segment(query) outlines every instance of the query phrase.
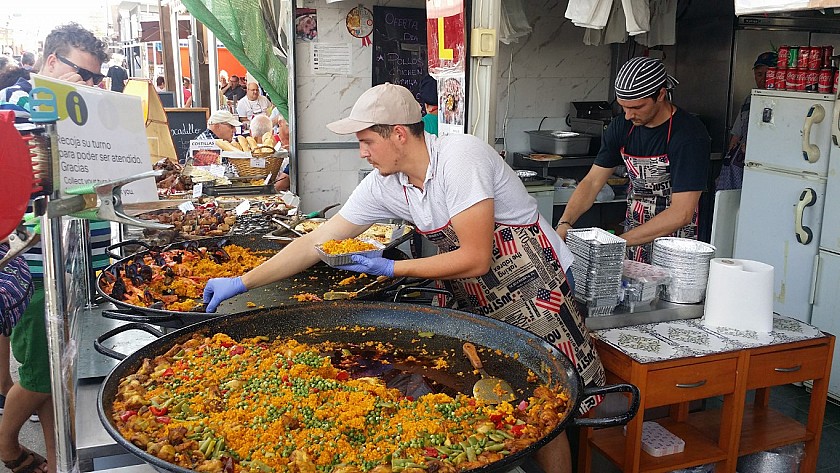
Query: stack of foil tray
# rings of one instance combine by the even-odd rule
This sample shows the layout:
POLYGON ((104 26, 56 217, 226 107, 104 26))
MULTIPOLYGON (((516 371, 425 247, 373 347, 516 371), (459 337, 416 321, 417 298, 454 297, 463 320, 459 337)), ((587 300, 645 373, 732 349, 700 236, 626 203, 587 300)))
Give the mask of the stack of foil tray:
POLYGON ((575 257, 572 269, 575 282, 575 297, 582 302, 586 303, 589 316, 602 316, 611 314, 619 302, 620 298, 622 272, 626 246, 625 240, 599 228, 584 228, 582 229, 571 229, 567 232, 566 243, 575 257))

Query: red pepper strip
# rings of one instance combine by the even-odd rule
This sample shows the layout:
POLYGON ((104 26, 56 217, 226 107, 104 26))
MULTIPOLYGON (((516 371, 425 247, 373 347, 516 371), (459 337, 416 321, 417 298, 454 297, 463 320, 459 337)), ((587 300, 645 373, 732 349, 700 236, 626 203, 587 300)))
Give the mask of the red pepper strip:
POLYGON ((162 376, 170 376, 174 375, 174 370, 171 368, 167 368, 162 372, 162 376))
POLYGON ((159 416, 155 417, 156 421, 163 424, 168 424, 171 422, 171 418, 168 416, 159 416))
POLYGON ((229 348, 233 346, 234 344, 233 342, 223 341, 219 343, 221 344, 221 346, 225 348, 229 348))
POLYGON ((164 407, 159 408, 155 406, 150 406, 149 409, 153 416, 162 416, 168 413, 168 408, 164 407))
POLYGON ((241 346, 238 345, 233 347, 229 350, 229 355, 233 356, 241 354, 245 352, 245 348, 241 346))
POLYGON ((523 433, 525 428, 525 424, 520 424, 522 425, 516 425, 512 426, 511 430, 514 436, 516 437, 520 437, 523 433))
POLYGON ((121 421, 125 422, 126 421, 132 417, 137 414, 137 412, 133 410, 127 410, 121 414, 120 417, 121 421))
POLYGON ((348 380, 350 376, 348 372, 341 370, 343 371, 338 371, 337 375, 336 376, 336 380, 340 381, 344 381, 348 380))
POLYGON ((425 455, 430 457, 434 457, 434 458, 438 457, 439 453, 435 448, 431 447, 425 447, 425 455))

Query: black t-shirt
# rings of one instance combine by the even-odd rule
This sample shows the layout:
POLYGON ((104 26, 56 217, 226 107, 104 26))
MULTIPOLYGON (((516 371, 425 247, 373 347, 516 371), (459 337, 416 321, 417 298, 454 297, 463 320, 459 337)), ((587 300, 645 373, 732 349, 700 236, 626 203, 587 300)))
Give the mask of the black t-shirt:
POLYGON ((672 184, 672 192, 700 191, 705 190, 710 163, 710 144, 711 140, 703 123, 697 118, 677 107, 673 117, 670 141, 668 141, 669 120, 653 129, 642 126, 633 127, 632 122, 620 116, 614 118, 603 134, 601 148, 595 161, 596 165, 609 168, 625 164, 620 154, 621 147, 625 145, 625 153, 637 156, 648 156, 668 154, 672 184))
POLYGON ((246 96, 246 91, 240 84, 235 88, 231 87, 231 88, 224 92, 225 97, 230 100, 237 102, 241 99, 246 96))
POLYGON ((120 66, 115 65, 110 67, 108 71, 107 76, 111 78, 111 91, 122 92, 125 86, 125 82, 128 78, 127 72, 120 66))

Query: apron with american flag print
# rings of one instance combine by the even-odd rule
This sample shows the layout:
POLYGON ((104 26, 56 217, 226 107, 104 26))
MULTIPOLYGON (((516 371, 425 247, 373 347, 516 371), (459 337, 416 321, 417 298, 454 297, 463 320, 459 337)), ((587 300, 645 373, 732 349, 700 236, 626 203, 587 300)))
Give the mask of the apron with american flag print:
MULTIPOLYGON (((625 232, 645 223, 669 207, 671 203, 672 193, 670 166, 667 148, 671 135, 671 127, 674 119, 672 113, 669 123, 665 154, 650 156, 639 156, 631 155, 625 152, 625 146, 621 146, 620 153, 627 169, 630 182, 628 189, 628 202, 625 223, 625 232)), ((641 262, 650 263, 652 243, 627 248, 628 258, 641 262)), ((696 208, 691 223, 674 232, 669 236, 697 239, 698 212, 696 208)), ((635 128, 633 125, 628 133, 628 138, 635 128)))
MULTIPOLYGON (((494 318, 517 326, 538 335, 557 348, 570 359, 586 385, 604 385, 605 372, 591 341, 589 332, 575 307, 572 293, 557 254, 537 221, 529 225, 495 225, 493 255, 490 271, 481 277, 445 281, 446 288, 454 294, 458 309, 494 318)), ((448 225, 441 229, 423 234, 443 253, 455 250, 460 247, 456 232, 448 225)), ((593 396, 582 401, 581 414, 600 403, 601 396, 593 396)))

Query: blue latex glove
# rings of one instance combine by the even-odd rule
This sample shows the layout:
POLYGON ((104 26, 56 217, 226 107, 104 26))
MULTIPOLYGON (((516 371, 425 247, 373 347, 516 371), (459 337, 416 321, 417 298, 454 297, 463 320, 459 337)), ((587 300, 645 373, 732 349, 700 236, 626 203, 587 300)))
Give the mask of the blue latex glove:
POLYGON ((247 289, 239 276, 235 278, 218 278, 210 279, 206 285, 203 294, 203 301, 208 304, 206 310, 208 312, 215 312, 220 303, 237 295, 244 293, 247 289))
POLYGON ((339 269, 379 276, 394 277, 394 261, 383 257, 370 258, 360 255, 351 255, 351 259, 355 264, 340 265, 336 267, 339 269))

